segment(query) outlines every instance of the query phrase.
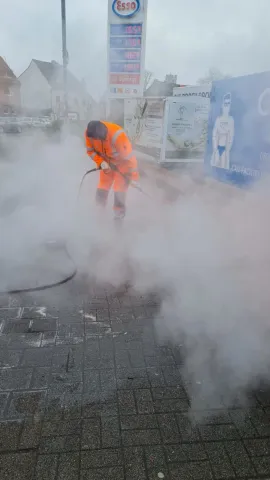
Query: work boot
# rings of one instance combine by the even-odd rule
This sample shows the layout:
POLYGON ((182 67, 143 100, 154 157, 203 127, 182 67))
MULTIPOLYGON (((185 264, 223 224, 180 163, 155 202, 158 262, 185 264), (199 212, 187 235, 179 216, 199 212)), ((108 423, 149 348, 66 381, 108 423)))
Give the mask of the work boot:
POLYGON ((114 220, 116 228, 120 228, 121 227, 125 216, 124 212, 116 211, 115 210, 114 219, 114 220))

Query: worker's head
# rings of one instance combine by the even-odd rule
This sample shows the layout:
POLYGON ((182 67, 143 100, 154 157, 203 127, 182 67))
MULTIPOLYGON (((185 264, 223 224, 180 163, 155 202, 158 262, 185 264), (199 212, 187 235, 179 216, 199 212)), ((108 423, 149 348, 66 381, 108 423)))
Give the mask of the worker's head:
POLYGON ((107 135, 107 128, 105 124, 99 121, 91 121, 88 123, 86 135, 90 138, 101 140, 105 140, 107 135))

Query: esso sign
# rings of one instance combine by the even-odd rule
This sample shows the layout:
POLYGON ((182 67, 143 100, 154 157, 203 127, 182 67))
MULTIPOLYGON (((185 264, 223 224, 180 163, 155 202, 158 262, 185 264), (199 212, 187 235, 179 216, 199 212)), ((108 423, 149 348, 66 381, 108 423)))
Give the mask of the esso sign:
POLYGON ((122 18, 128 18, 134 16, 140 9, 140 2, 139 0, 127 1, 118 0, 114 0, 112 7, 113 12, 118 16, 122 18))

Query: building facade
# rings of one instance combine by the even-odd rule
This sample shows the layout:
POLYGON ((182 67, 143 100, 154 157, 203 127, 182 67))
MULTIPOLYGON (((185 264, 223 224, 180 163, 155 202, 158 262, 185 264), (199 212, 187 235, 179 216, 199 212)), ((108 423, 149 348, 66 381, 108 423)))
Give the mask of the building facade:
MULTIPOLYGON (((63 67, 55 61, 47 62, 33 59, 27 69, 21 74, 19 78, 21 85, 21 98, 22 108, 25 114, 36 115, 48 115, 53 114, 58 118, 64 117, 65 111, 65 95, 63 81, 63 67)), ((72 73, 68 71, 67 76, 68 106, 68 112, 71 117, 75 117, 79 120, 85 121, 91 116, 91 112, 93 100, 87 91, 84 82, 78 80, 72 73)))
POLYGON ((4 57, 0 57, 0 116, 8 115, 6 116, 15 115, 20 112, 21 101, 20 96, 20 83, 16 76, 3 58, 4 57))

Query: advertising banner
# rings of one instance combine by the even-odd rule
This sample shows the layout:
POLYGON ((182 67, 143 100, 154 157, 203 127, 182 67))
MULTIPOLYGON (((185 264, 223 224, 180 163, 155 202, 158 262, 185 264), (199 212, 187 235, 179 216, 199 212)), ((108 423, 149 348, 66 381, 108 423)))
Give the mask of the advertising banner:
POLYGON ((142 97, 144 85, 146 24, 147 10, 147 0, 122 1, 120 0, 108 0, 108 46, 107 50, 108 72, 108 98, 123 98, 142 97))
POLYGON ((187 162, 196 161, 203 162, 205 150, 207 134, 208 117, 210 106, 210 86, 202 87, 182 87, 179 95, 166 99, 165 125, 163 145, 163 151, 161 161, 178 162, 187 162))
POLYGON ((208 128, 208 138, 205 156, 205 165, 207 173, 222 181, 228 181, 238 185, 247 184, 259 178, 265 173, 269 173, 270 169, 270 72, 257 74, 217 81, 213 83, 211 95, 211 104, 208 128))
POLYGON ((163 133, 164 107, 166 101, 162 98, 158 98, 152 97, 151 98, 129 99, 125 100, 124 113, 124 127, 133 143, 135 147, 140 146, 151 149, 153 148, 160 149, 162 145, 163 133))

